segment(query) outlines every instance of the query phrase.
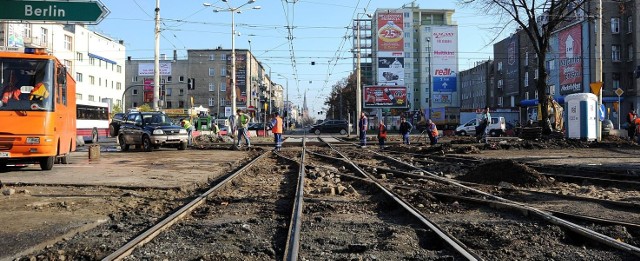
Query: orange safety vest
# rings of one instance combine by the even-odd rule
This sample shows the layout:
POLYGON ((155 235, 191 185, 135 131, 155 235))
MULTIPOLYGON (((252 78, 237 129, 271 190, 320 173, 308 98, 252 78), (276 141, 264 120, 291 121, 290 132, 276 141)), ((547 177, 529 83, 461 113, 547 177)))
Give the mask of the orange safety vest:
POLYGON ((436 126, 433 122, 432 124, 433 126, 433 130, 431 132, 432 137, 437 137, 438 135, 438 131, 436 126))
POLYGON ((387 133, 386 126, 384 125, 379 125, 379 137, 381 138, 385 138, 387 137, 387 133))
POLYGON ((283 124, 282 117, 281 119, 278 115, 275 119, 276 119, 276 123, 274 127, 273 125, 272 132, 272 133, 277 134, 282 134, 283 132, 283 124))

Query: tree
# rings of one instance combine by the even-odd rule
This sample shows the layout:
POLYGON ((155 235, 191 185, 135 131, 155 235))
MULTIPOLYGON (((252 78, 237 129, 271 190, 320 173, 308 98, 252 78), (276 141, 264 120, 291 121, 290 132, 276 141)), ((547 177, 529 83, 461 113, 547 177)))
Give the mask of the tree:
POLYGON ((122 111, 122 109, 120 105, 119 104, 115 104, 113 105, 110 115, 112 119, 114 115, 118 113, 121 113, 122 111))
POLYGON ((332 86, 332 90, 329 96, 325 101, 324 106, 325 104, 328 108, 326 109, 327 113, 327 117, 330 117, 338 119, 347 119, 346 113, 357 111, 355 107, 356 93, 356 77, 354 72, 346 78, 336 83, 332 86))
MULTIPOLYGON (((553 33, 564 23, 581 10, 588 0, 474 0, 460 0, 463 5, 479 7, 481 13, 491 16, 500 26, 500 31, 504 31, 515 23, 526 35, 530 41, 537 56, 537 67, 539 74, 539 79, 536 83, 536 89, 539 94, 538 101, 542 108, 549 108, 549 101, 547 91, 547 79, 548 75, 545 61, 549 48, 550 40, 553 33)), ((550 118, 548 109, 542 109, 543 129, 545 133, 551 133, 551 126, 545 122, 550 118)))
POLYGON ((138 110, 142 112, 146 112, 153 111, 153 110, 149 104, 146 103, 138 107, 138 110))

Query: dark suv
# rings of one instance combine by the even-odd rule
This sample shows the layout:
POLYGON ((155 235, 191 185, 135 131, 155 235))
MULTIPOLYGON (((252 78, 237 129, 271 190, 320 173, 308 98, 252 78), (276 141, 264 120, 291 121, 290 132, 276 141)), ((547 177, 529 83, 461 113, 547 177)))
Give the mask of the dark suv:
POLYGON ((123 113, 116 113, 111 120, 110 124, 109 125, 109 134, 111 137, 115 137, 118 134, 120 127, 126 119, 125 116, 127 114, 123 113))
POLYGON ((180 150, 186 150, 188 143, 188 135, 186 130, 182 127, 173 123, 169 117, 162 112, 131 112, 126 114, 125 120, 120 127, 118 134, 118 141, 122 151, 127 151, 131 145, 141 146, 144 151, 151 151, 160 148, 161 146, 178 148, 180 150))
POLYGON ((342 135, 346 135, 348 131, 349 123, 345 120, 325 120, 325 121, 319 124, 313 125, 309 131, 311 133, 318 135, 322 133, 339 133, 342 135))

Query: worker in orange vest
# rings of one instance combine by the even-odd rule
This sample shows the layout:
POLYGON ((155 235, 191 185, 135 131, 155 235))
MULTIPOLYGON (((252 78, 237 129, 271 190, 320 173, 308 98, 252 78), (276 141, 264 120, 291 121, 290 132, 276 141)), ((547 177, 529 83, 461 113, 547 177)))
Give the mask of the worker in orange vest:
POLYGON ((634 110, 631 110, 628 114, 627 120, 628 124, 628 125, 627 129, 629 138, 632 142, 634 139, 634 137, 636 133, 636 127, 635 121, 637 117, 637 116, 634 110))
POLYGON ((271 123, 270 123, 274 137, 275 146, 274 151, 280 151, 282 146, 283 121, 278 112, 275 112, 272 117, 271 123))
POLYGON ((437 144, 438 138, 438 134, 439 134, 436 126, 430 118, 427 122, 427 126, 428 134, 430 141, 430 145, 434 145, 437 144))

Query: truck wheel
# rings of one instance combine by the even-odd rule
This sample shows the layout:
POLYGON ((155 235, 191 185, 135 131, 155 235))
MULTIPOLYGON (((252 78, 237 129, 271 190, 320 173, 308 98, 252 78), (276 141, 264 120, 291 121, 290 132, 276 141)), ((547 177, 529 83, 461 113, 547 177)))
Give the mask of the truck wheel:
POLYGON ((55 159, 55 156, 41 158, 39 163, 42 170, 51 170, 53 167, 55 159))
POLYGON ((462 131, 458 134, 461 136, 466 136, 467 135, 466 131, 462 131))
POLYGON ((144 135, 142 141, 142 147, 143 151, 148 152, 154 151, 153 150, 153 146, 149 137, 150 136, 144 135))
POLYGON ((491 130, 489 134, 490 134, 491 137, 495 137, 499 136, 496 130, 491 130))
POLYGON ((318 130, 314 130, 316 131, 314 132, 316 135, 320 135, 321 131, 320 133, 320 130, 316 129, 318 130))
POLYGON ((129 149, 129 145, 125 143, 124 137, 123 135, 119 135, 118 138, 119 144, 121 148, 122 151, 128 151, 129 149))
POLYGON ((109 133, 110 137, 115 137, 117 133, 116 134, 115 127, 112 125, 110 125, 109 128, 109 133))
POLYGON ((344 129, 341 129, 340 132, 341 135, 346 135, 347 133, 348 132, 344 129))
POLYGON ((186 150, 186 149, 188 145, 186 142, 182 142, 178 147, 178 150, 186 150))

